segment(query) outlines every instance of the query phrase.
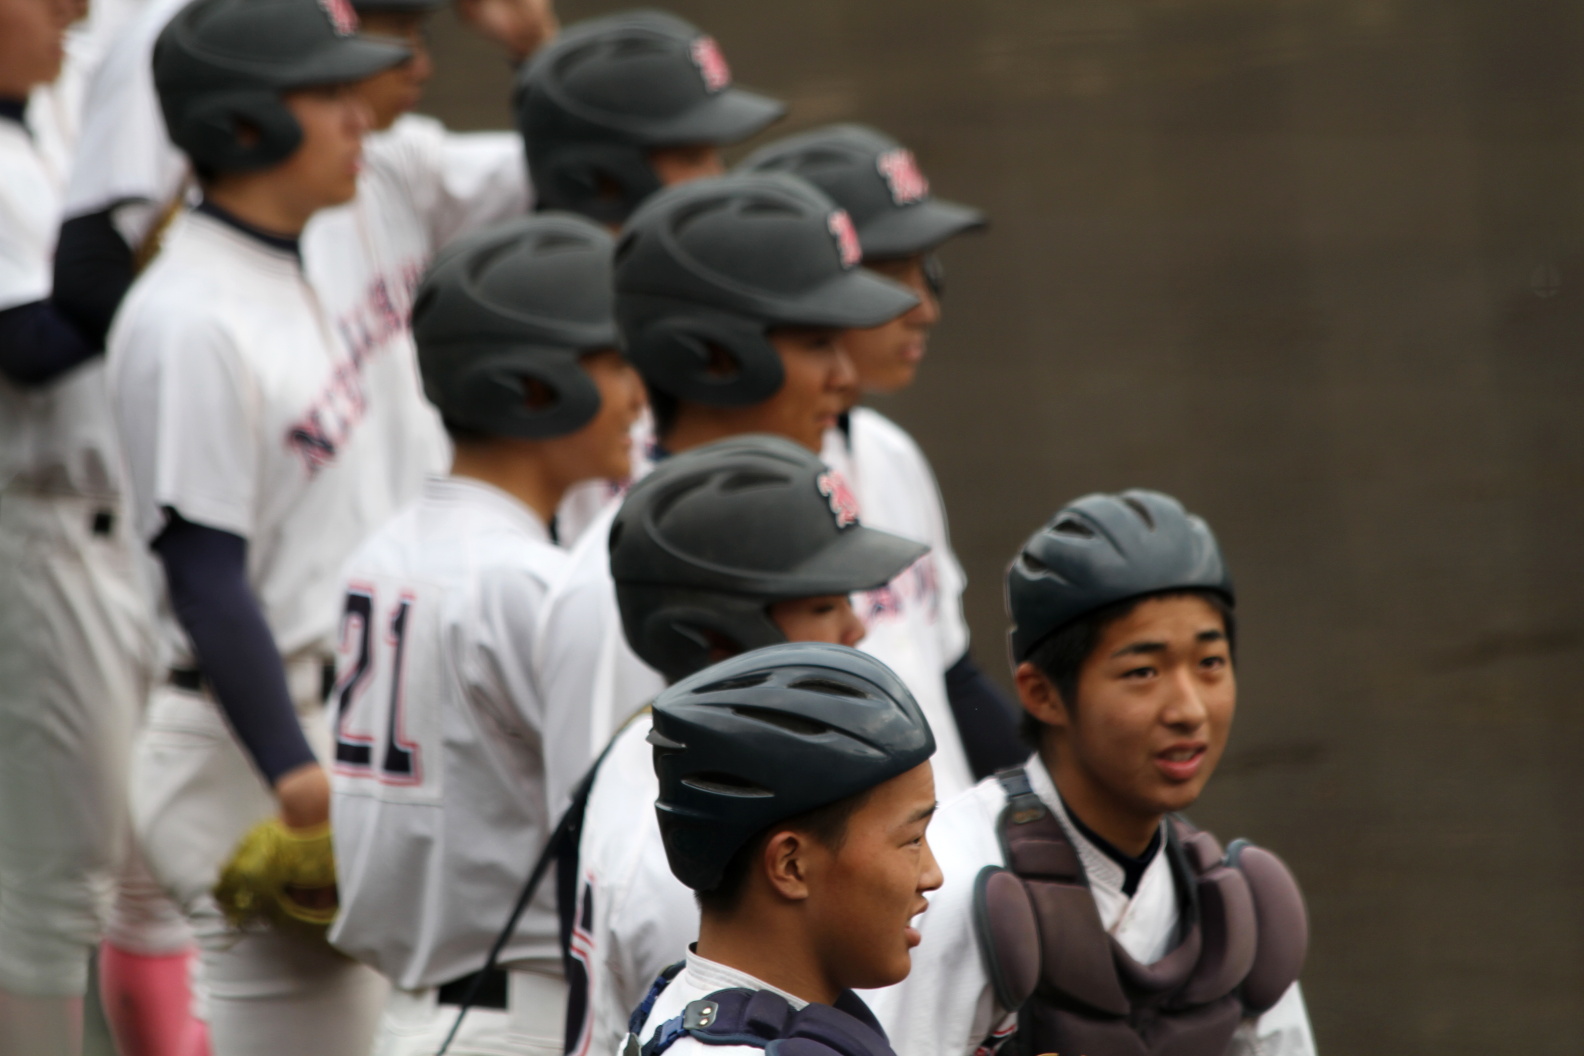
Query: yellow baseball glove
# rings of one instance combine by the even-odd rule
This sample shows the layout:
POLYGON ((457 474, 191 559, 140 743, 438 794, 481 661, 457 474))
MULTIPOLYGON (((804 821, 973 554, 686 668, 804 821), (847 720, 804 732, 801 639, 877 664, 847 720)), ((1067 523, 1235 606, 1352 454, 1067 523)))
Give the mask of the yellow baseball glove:
POLYGON ((240 929, 268 927, 299 932, 321 940, 337 913, 335 865, 329 823, 307 829, 288 829, 278 818, 259 823, 241 839, 212 892, 231 926, 240 929))

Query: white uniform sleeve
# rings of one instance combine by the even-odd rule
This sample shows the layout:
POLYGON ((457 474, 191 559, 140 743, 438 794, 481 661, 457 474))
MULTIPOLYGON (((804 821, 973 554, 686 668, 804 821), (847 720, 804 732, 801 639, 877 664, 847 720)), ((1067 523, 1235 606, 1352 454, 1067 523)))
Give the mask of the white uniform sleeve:
POLYGON ((370 163, 393 166, 405 186, 411 202, 426 228, 433 251, 458 235, 499 220, 524 214, 530 206, 524 147, 520 136, 513 132, 452 133, 434 118, 406 115, 386 134, 370 137, 366 146, 370 163))
MULTIPOLYGON (((259 414, 253 380, 240 361, 229 333, 215 320, 199 319, 172 331, 153 327, 145 339, 162 342, 163 348, 141 350, 140 359, 147 369, 136 388, 118 393, 121 422, 134 481, 141 483, 137 515, 144 539, 153 540, 164 526, 163 507, 174 508, 187 520, 248 538, 253 535, 257 508, 258 468, 261 460, 259 414)), ((145 338, 136 331, 126 334, 129 344, 145 338)))
POLYGON ((0 310, 39 301, 48 295, 51 281, 48 245, 35 213, 50 210, 52 203, 40 195, 32 196, 23 193, 24 188, 33 188, 38 181, 31 179, 20 163, 25 160, 0 156, 0 310))
POLYGON ((130 244, 139 244, 167 205, 179 194, 187 171, 186 162, 168 138, 153 81, 151 66, 153 45, 161 29, 186 0, 151 0, 109 47, 87 86, 76 156, 67 191, 65 216, 72 217, 93 213, 124 201, 148 202, 152 207, 124 215, 118 210, 117 222, 130 244))
POLYGON ((505 730, 529 730, 531 736, 541 736, 544 722, 543 700, 537 682, 532 649, 538 615, 542 612, 546 591, 544 582, 524 569, 495 569, 478 586, 473 617, 465 631, 472 636, 470 662, 462 667, 476 703, 488 712, 498 712, 503 707, 510 710, 494 715, 505 730))
POLYGON ((1315 1056, 1317 1049, 1299 984, 1295 982, 1276 1005, 1256 1020, 1247 1020, 1239 1027, 1228 1050, 1228 1056, 1315 1056))

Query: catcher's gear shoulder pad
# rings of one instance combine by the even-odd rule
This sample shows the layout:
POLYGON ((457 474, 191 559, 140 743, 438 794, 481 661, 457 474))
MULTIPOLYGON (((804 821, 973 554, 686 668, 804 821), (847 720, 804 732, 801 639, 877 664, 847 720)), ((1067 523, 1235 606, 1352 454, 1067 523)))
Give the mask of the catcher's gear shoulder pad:
POLYGON ((774 1056, 893 1056, 893 1051, 869 1009, 850 990, 839 997, 836 1005, 810 1004, 795 1012, 785 998, 771 991, 734 988, 719 991, 687 1004, 682 1014, 659 1025, 639 1051, 641 1056, 660 1056, 681 1038, 689 1036, 711 1046, 734 1045, 761 1048, 774 1056))
POLYGON ((1153 965, 1139 965, 1103 930, 1080 859, 1060 823, 1033 792, 1021 766, 997 775, 1008 798, 997 823, 1007 867, 986 866, 975 880, 973 913, 976 937, 998 1004, 1021 1012, 1019 1032, 1039 1051, 1131 1051, 1142 1041, 1148 1051, 1220 1054, 1240 1019, 1269 1011, 1299 976, 1307 949, 1308 927, 1301 892, 1288 868, 1274 854, 1240 840, 1224 854, 1214 837, 1175 816, 1169 820, 1166 850, 1178 875, 1189 879, 1188 926, 1180 943, 1153 965))

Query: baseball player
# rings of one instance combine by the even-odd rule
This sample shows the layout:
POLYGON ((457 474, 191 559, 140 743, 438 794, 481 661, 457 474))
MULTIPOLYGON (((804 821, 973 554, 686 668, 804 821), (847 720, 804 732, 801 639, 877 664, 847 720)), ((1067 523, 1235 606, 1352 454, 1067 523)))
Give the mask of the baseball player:
MULTIPOLYGON (((870 632, 864 648, 882 657, 912 685, 920 680, 913 672, 944 671, 946 692, 973 775, 980 778, 1021 760, 1012 708, 977 667, 968 648, 968 632, 961 608, 966 577, 951 547, 939 487, 923 451, 903 429, 870 407, 853 406, 826 435, 822 457, 847 480, 868 523, 931 543, 931 553, 902 577, 860 599, 859 606, 870 632)), ((980 211, 936 198, 910 150, 874 129, 849 124, 824 127, 783 139, 758 150, 741 164, 744 171, 790 172, 813 182, 852 216, 864 254, 864 267, 908 286, 920 300, 911 311, 876 328, 850 332, 845 339, 859 377, 855 393, 892 393, 911 385, 940 312, 937 251, 950 237, 985 226, 980 211)))
POLYGON ((153 72, 166 125, 198 175, 203 201, 172 224, 160 254, 128 293, 109 341, 110 382, 136 530, 162 565, 161 624, 173 661, 151 700, 133 752, 133 820, 151 869, 185 909, 199 939, 212 1046, 217 1056, 280 1052, 337 1054, 364 1051, 371 1042, 384 986, 376 972, 336 955, 323 941, 322 926, 334 912, 328 824, 329 780, 318 760, 329 750, 321 703, 330 680, 339 600, 335 574, 355 546, 417 490, 422 467, 388 439, 421 432, 432 416, 412 382, 412 363, 350 344, 325 312, 304 275, 297 241, 315 211, 348 202, 355 193, 368 114, 355 83, 407 60, 404 47, 358 36, 350 7, 307 0, 196 0, 168 22, 154 48, 153 72))
POLYGON ((503 965, 480 979, 481 967, 525 874, 558 820, 544 794, 547 772, 584 768, 585 760, 556 750, 565 716, 547 710, 536 684, 529 647, 542 600, 566 556, 550 539, 549 524, 567 487, 583 479, 626 476, 630 469, 630 427, 643 406, 641 381, 619 352, 611 301, 612 238, 599 226, 567 214, 544 214, 463 239, 449 247, 419 289, 414 325, 426 390, 447 423, 457 451, 450 477, 431 478, 420 501, 375 533, 347 564, 338 682, 333 813, 341 906, 330 941, 393 980, 376 1051, 381 1056, 431 1056, 441 1048, 462 1000, 477 983, 480 995, 449 1051, 456 1054, 561 1053, 564 995, 554 902, 548 895, 534 904, 501 954, 503 965))
POLYGON ((903 683, 874 657, 838 645, 788 644, 759 650, 719 664, 671 688, 655 702, 651 738, 660 791, 655 806, 671 871, 697 894, 702 913, 697 939, 683 962, 659 978, 632 1017, 628 1052, 745 1056, 771 1049, 817 1056, 891 1056, 885 1033, 855 989, 883 986, 906 978, 918 933, 908 922, 927 907, 926 894, 941 885, 941 873, 924 834, 936 804, 929 760, 934 747, 929 725, 903 683))
MULTIPOLYGON (((575 211, 617 229, 641 202, 660 188, 725 172, 719 147, 751 137, 785 114, 783 103, 733 85, 729 65, 715 40, 676 16, 659 11, 632 11, 575 24, 525 66, 516 91, 516 118, 525 141, 537 207, 575 211)), ((557 518, 557 537, 565 546, 574 543, 628 482, 591 482, 570 492, 557 518)), ((653 442, 653 421, 645 414, 635 429, 635 445, 645 454, 653 442)))
MULTIPOLYGON (((62 63, 62 36, 74 8, 54 0, 0 0, 0 1053, 57 1054, 80 1052, 83 1000, 91 952, 107 925, 131 951, 154 956, 157 972, 185 995, 187 931, 181 916, 135 866, 125 803, 129 742, 145 696, 150 620, 132 540, 117 503, 119 460, 108 420, 99 345, 73 329, 50 297, 50 266, 64 171, 31 126, 30 91, 54 79, 62 63)), ((171 1042, 164 1051, 187 1056, 197 1039, 183 1010, 162 1036, 171 1042)))
MULTIPOLYGON (((367 138, 359 195, 351 202, 315 213, 301 239, 307 274, 340 339, 353 349, 354 357, 397 360, 409 374, 408 387, 419 388, 407 325, 412 288, 437 247, 457 233, 522 213, 528 202, 520 139, 513 133, 450 134, 435 121, 403 112, 416 103, 432 68, 422 42, 422 24, 439 5, 432 0, 374 0, 353 9, 370 27, 413 46, 411 58, 360 83, 375 131, 367 138)), ((83 135, 83 160, 72 172, 69 210, 56 270, 57 302, 81 331, 102 336, 134 273, 134 264, 151 256, 164 222, 193 186, 189 163, 167 136, 152 78, 151 59, 155 38, 185 0, 146 0, 148 6, 109 50, 91 85, 83 135)), ((150 959, 151 942, 129 943, 117 927, 100 952, 103 1004, 119 1045, 128 1056, 172 1049, 157 1038, 138 1044, 135 1035, 186 1007, 184 972, 170 959, 150 959)), ((556 28, 545 0, 469 0, 459 8, 518 58, 556 28)), ((426 425, 386 436, 394 466, 404 467, 399 485, 415 492, 424 470, 443 471, 449 453, 443 430, 425 407, 426 425)), ((96 409, 87 418, 109 420, 108 409, 96 409)))
MULTIPOLYGON (((626 640, 640 657, 672 683, 744 650, 793 640, 854 646, 865 634, 848 596, 889 581, 921 556, 925 545, 862 526, 831 498, 827 467, 810 451, 781 437, 747 436, 718 442, 667 460, 629 492, 613 524, 611 562, 626 640)), ((641 713, 619 733, 597 770, 588 797, 577 855, 559 866, 577 900, 565 908, 570 990, 567 1053, 611 1053, 627 1031, 629 1016, 660 971, 678 960, 697 933, 698 911, 691 892, 670 874, 658 829, 648 808, 658 793, 648 749, 649 717, 641 713)))
MULTIPOLYGON (((749 432, 777 434, 818 452, 826 428, 834 423, 855 375, 840 339, 846 327, 876 325, 906 311, 917 301, 909 291, 858 268, 859 251, 848 217, 810 184, 782 175, 744 175, 697 181, 660 191, 635 213, 617 247, 616 310, 624 347, 645 379, 662 456, 749 432)), ((622 639, 607 546, 614 508, 608 508, 587 530, 572 550, 571 566, 548 600, 536 654, 542 689, 550 707, 585 714, 590 724, 584 759, 592 760, 622 723, 663 688, 661 676, 637 657, 622 639)), ((849 503, 846 486, 831 478, 832 502, 849 503)), ((570 788, 551 788, 552 802, 563 803, 570 788)), ((961 786, 970 783, 963 763, 961 786)))
POLYGON ((1316 1050, 1297 982, 1308 937, 1298 885, 1275 855, 1240 840, 1227 848, 1177 815, 1196 801, 1222 756, 1236 705, 1232 579, 1209 527, 1170 497, 1146 490, 1076 499, 1029 539, 1006 573, 1012 652, 1026 735, 1038 748, 1025 765, 1003 771, 943 807, 930 831, 946 881, 919 926, 923 937, 907 982, 873 999, 900 1052, 959 1056, 995 1050, 1015 1032, 1019 1052, 1311 1055, 1316 1050))

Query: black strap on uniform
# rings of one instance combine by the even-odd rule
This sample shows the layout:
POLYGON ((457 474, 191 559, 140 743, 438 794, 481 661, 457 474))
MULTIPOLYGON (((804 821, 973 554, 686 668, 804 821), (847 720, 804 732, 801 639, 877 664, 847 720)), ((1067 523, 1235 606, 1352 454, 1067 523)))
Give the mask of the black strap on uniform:
POLYGON ((834 1056, 895 1056, 882 1027, 864 1002, 848 989, 831 1005, 812 1003, 795 1012, 785 998, 773 991, 729 988, 689 1003, 680 1015, 661 1023, 640 1050, 640 1056, 662 1056, 675 1042, 688 1035, 708 1045, 737 1045, 765 1049, 775 1042, 796 1039, 814 1043, 834 1056))
MULTIPOLYGON (((584 811, 569 808, 562 816, 536 861, 503 928, 493 943, 483 967, 475 975, 459 1007, 457 1016, 436 1056, 444 1056, 455 1037, 468 1010, 476 1004, 484 982, 496 966, 500 954, 514 932, 521 917, 557 856, 558 851, 570 834, 581 827, 584 811)), ((609 743, 572 792, 573 804, 581 802, 586 806, 589 790, 599 766, 611 748, 609 743)))

